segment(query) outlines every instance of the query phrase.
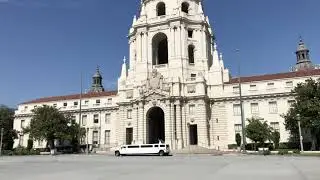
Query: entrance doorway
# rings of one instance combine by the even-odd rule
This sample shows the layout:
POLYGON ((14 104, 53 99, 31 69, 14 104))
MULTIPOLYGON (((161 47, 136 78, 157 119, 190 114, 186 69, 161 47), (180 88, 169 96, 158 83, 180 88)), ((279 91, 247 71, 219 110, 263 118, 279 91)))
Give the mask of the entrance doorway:
POLYGON ((189 128, 189 133, 190 145, 198 145, 198 138, 197 125, 190 125, 189 128))
POLYGON ((164 111, 159 107, 152 107, 147 113, 147 124, 146 128, 147 134, 147 143, 151 144, 160 142, 158 141, 160 140, 165 141, 165 128, 164 115, 164 111))
POLYGON ((133 138, 133 128, 126 128, 126 144, 128 145, 132 144, 133 138))

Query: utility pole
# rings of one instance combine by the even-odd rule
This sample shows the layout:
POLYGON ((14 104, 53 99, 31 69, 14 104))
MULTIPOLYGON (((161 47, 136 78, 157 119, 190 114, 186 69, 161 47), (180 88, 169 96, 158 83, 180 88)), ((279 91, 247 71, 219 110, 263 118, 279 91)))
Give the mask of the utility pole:
POLYGON ((300 144, 301 152, 304 152, 303 142, 303 138, 301 129, 300 114, 297 114, 298 124, 299 132, 299 136, 300 144))
MULTIPOLYGON (((246 138, 245 127, 246 129, 244 114, 243 101, 242 96, 242 92, 241 77, 241 73, 240 60, 239 58, 238 69, 238 74, 239 78, 238 76, 239 85, 238 83, 239 87, 239 93, 240 107, 241 115, 242 131, 242 141, 243 139, 242 145, 242 149, 245 154, 246 150, 246 138)), ((239 54, 240 49, 236 49, 237 54, 239 54)))
POLYGON ((3 138, 4 128, 1 128, 1 133, 0 137, 1 135, 0 140, 0 157, 2 154, 2 148, 3 138))

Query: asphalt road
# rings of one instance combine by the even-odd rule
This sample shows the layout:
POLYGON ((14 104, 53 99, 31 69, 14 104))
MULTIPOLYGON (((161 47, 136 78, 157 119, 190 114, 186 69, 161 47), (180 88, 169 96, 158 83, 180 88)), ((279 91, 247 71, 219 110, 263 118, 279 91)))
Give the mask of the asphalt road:
POLYGON ((221 156, 199 155, 178 155, 170 157, 121 157, 119 158, 111 156, 95 155, 65 155, 61 156, 44 156, 22 157, 0 157, 0 180, 139 180, 196 180, 210 179, 213 180, 320 180, 320 158, 310 157, 291 157, 269 156, 221 156))

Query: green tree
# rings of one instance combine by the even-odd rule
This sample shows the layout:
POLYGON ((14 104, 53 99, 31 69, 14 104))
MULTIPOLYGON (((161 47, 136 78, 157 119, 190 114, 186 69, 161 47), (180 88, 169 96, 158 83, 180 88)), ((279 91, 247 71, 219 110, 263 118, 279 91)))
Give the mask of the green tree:
POLYGON ((310 130, 311 135, 312 139, 312 150, 316 150, 317 142, 320 141, 320 79, 317 80, 309 79, 305 83, 301 83, 296 86, 292 92, 295 96, 295 102, 286 114, 283 115, 285 121, 285 125, 286 129, 290 131, 292 137, 299 137, 298 120, 300 120, 302 129, 306 129, 310 130))
POLYGON ((15 140, 17 138, 17 134, 15 130, 13 130, 14 112, 14 110, 7 107, 3 105, 0 105, 0 131, 2 127, 3 129, 3 149, 8 150, 12 150, 14 142, 14 138, 15 140))
POLYGON ((264 144, 265 142, 266 141, 270 139, 271 129, 267 123, 266 122, 262 122, 258 119, 252 118, 247 120, 249 121, 249 123, 246 127, 246 136, 254 142, 254 146, 255 150, 257 146, 257 143, 264 144))
POLYGON ((24 129, 24 133, 29 133, 30 137, 34 139, 35 140, 46 140, 48 143, 51 150, 55 149, 55 140, 59 140, 66 139, 68 138, 70 133, 68 131, 69 129, 68 124, 70 123, 70 119, 58 110, 57 108, 49 106, 43 106, 41 107, 35 108, 35 109, 31 111, 33 112, 33 116, 29 125, 29 126, 24 129))
POLYGON ((271 139, 274 144, 274 148, 277 149, 279 148, 280 140, 280 133, 278 131, 275 131, 271 132, 271 139))
POLYGON ((240 134, 238 133, 237 132, 235 139, 236 139, 236 143, 239 148, 241 145, 241 141, 242 139, 240 134))

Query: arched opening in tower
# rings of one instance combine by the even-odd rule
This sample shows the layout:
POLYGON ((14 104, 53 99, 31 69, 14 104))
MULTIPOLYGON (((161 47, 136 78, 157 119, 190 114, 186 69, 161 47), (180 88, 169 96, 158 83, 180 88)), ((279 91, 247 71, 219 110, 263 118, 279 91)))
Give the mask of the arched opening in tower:
POLYGON ((166 15, 166 7, 165 3, 161 2, 157 4, 157 16, 161 16, 166 15))
POLYGON ((181 11, 188 14, 189 12, 189 4, 187 2, 183 2, 181 6, 181 11))
POLYGON ((152 64, 155 65, 164 64, 168 64, 168 40, 167 36, 163 33, 157 33, 153 38, 152 46, 153 54, 153 59, 152 64))

